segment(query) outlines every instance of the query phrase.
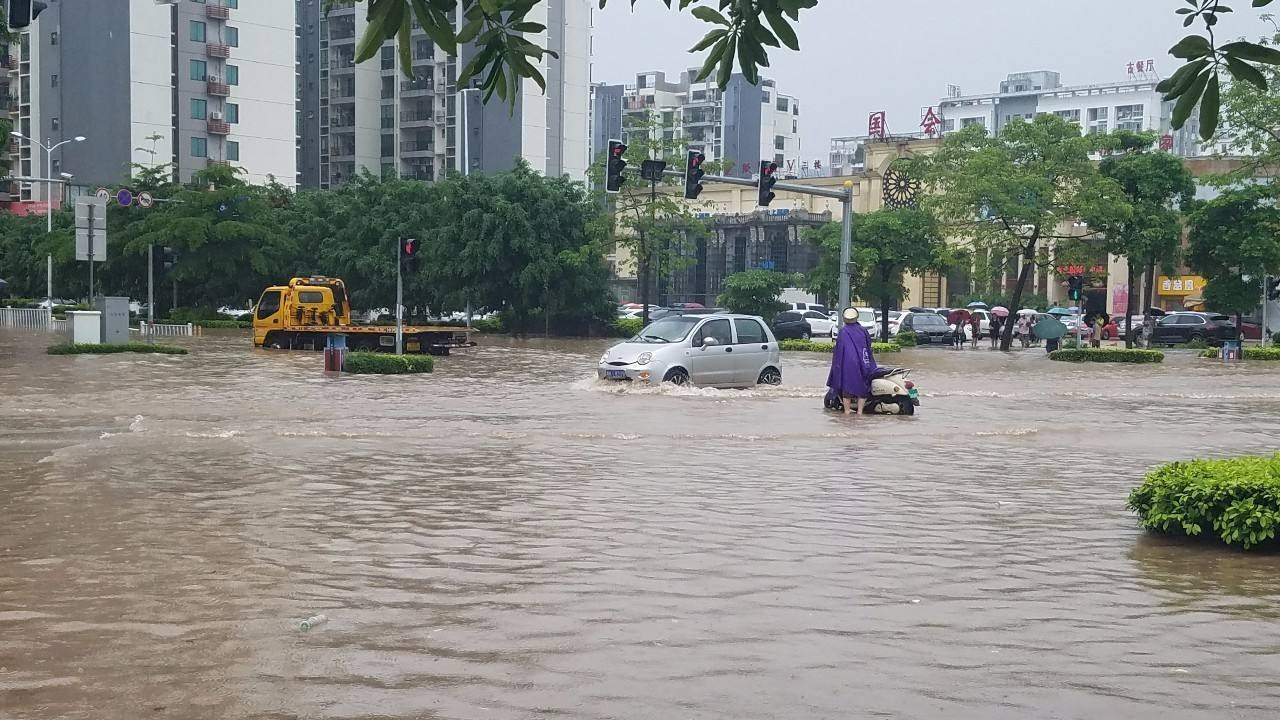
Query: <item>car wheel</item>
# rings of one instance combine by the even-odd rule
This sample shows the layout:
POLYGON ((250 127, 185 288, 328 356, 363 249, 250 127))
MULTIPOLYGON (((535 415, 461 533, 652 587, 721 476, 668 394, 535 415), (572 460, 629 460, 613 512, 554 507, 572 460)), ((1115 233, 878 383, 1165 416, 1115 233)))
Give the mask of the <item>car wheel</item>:
POLYGON ((811 339, 811 332, 808 328, 801 331, 801 339, 807 341, 811 339))
POLYGON ((782 380, 781 372, 777 368, 769 367, 761 372, 757 382, 758 385, 764 385, 777 386, 781 384, 782 380))
POLYGON ((1204 334, 1197 332, 1191 334, 1188 341, 1192 343, 1199 342, 1205 342, 1206 338, 1204 334))
POLYGON ((666 373, 663 379, 663 383, 670 383, 679 386, 684 386, 689 384, 690 380, 688 372, 680 368, 674 368, 666 373))

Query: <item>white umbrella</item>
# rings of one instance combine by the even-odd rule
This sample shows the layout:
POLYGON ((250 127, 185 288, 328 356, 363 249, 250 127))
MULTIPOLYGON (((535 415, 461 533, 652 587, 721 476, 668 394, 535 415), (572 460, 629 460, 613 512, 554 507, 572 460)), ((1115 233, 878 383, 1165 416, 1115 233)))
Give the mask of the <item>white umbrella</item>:
POLYGON ((1034 309, 1024 308, 1017 312, 1018 315, 1037 315, 1038 311, 1034 309))

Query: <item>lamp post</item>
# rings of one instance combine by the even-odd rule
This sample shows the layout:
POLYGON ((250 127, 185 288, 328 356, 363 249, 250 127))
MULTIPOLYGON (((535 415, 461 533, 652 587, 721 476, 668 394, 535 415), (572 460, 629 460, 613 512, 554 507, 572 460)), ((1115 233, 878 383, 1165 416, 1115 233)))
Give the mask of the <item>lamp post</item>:
MULTIPOLYGON (((53 185, 55 181, 52 177, 52 153, 62 146, 71 142, 82 142, 87 139, 83 136, 79 136, 50 145, 31 138, 18 131, 11 131, 11 136, 36 144, 44 150, 46 155, 45 169, 46 195, 46 210, 47 232, 52 233, 52 204, 51 199, 53 185)), ((52 311, 52 257, 50 253, 47 257, 47 295, 46 299, 49 304, 50 311, 52 311)))

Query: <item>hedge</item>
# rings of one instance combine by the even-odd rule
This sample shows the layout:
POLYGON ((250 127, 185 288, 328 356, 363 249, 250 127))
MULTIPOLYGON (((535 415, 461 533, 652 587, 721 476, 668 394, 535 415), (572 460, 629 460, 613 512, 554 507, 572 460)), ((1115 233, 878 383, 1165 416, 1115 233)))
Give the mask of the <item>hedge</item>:
POLYGON ((434 370, 434 358, 427 355, 399 355, 370 352, 351 352, 346 355, 343 366, 343 372, 354 374, 406 374, 429 373, 434 370))
POLYGON ((130 342, 115 344, 61 344, 50 346, 46 352, 51 355, 100 354, 122 353, 126 352, 183 355, 188 354, 188 350, 181 347, 159 344, 152 344, 140 342, 130 342))
POLYGON ((230 319, 222 320, 203 320, 181 321, 173 319, 158 319, 155 324, 166 324, 185 325, 189 323, 195 326, 207 329, 231 329, 252 328, 252 320, 234 320, 230 319))
POLYGON ((915 332, 908 330, 902 330, 894 338, 893 342, 902 347, 914 347, 918 345, 918 338, 915 332))
POLYGON ((1083 348, 1058 350, 1049 354, 1049 360, 1071 362, 1136 363, 1162 363, 1165 357, 1162 352, 1151 350, 1116 348, 1083 348))
POLYGON ((643 328, 643 319, 638 317, 636 318, 617 318, 611 324, 611 330, 615 336, 625 338, 631 338, 637 336, 643 328))
MULTIPOLYGON (((792 339, 780 340, 780 350, 788 351, 831 353, 834 349, 834 343, 820 341, 792 339)), ((901 346, 896 343, 889 343, 873 342, 871 346, 872 352, 876 354, 901 352, 901 346)))
POLYGON ((1142 484, 1130 493, 1126 506, 1138 515, 1140 525, 1149 530, 1195 537, 1210 533, 1214 534, 1227 544, 1247 549, 1275 540, 1280 523, 1280 453, 1269 457, 1246 457, 1218 460, 1198 460, 1168 464, 1148 474, 1142 484))
MULTIPOLYGON (((1280 347, 1246 346, 1242 348, 1242 359, 1247 360, 1274 361, 1280 361, 1280 347)), ((1209 349, 1201 353, 1201 357, 1216 359, 1220 357, 1220 349, 1209 349)))

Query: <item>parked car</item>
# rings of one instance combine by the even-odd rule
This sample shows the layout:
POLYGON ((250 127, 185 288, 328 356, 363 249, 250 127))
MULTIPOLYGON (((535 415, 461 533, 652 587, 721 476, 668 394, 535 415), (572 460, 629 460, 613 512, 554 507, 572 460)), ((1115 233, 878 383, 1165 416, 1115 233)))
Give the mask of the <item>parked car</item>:
POLYGON ((813 310, 788 310, 780 313, 775 317, 773 328, 776 337, 783 339, 802 339, 806 340, 816 337, 829 337, 836 324, 823 313, 813 310))
POLYGON ((1235 340, 1238 336, 1238 331, 1233 321, 1227 316, 1219 314, 1194 312, 1177 312, 1161 317, 1154 330, 1153 343, 1170 345, 1195 341, 1200 341, 1212 344, 1219 344, 1226 340, 1235 340))
POLYGON ((781 357, 777 340, 760 317, 742 315, 717 314, 675 316, 652 323, 633 338, 611 348, 601 356, 598 366, 598 379, 655 385, 665 382, 681 385, 691 383, 711 387, 747 387, 759 384, 778 385, 782 379, 781 357))
POLYGON ((815 303, 795 302, 793 303, 785 303, 787 310, 808 311, 813 311, 818 312, 826 316, 830 316, 833 312, 823 304, 815 303))
POLYGON ((934 312, 907 312, 900 317, 897 323, 891 323, 891 334, 896 335, 905 330, 913 331, 917 336, 918 342, 924 344, 936 342, 946 344, 951 342, 953 332, 946 319, 934 312))
MULTIPOLYGON (((879 336, 880 325, 877 319, 877 314, 872 308, 855 308, 858 313, 858 322, 870 335, 873 339, 877 339, 879 336)), ((830 331, 830 336, 833 340, 837 338, 843 325, 843 320, 834 320, 833 325, 830 331)))
POLYGON ((1257 317, 1242 317, 1239 328, 1241 336, 1245 339, 1252 340, 1262 340, 1262 328, 1261 319, 1257 317))

